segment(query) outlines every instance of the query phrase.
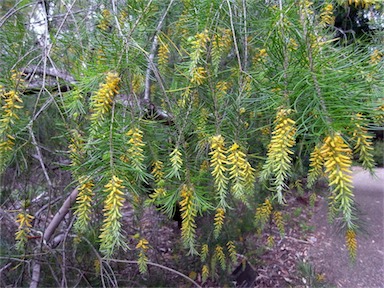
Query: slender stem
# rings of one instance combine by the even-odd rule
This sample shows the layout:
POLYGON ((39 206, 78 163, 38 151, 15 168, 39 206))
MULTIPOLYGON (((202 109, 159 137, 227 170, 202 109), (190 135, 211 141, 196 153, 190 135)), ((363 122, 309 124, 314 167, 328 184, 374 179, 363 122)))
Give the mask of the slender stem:
POLYGON ((239 69, 242 73, 243 70, 241 62, 241 58, 237 43, 236 35, 233 20, 233 16, 230 2, 227 0, 228 9, 229 9, 230 22, 232 34, 234 45, 239 67, 239 69))
MULTIPOLYGON (((197 287, 202 288, 199 284, 189 277, 182 273, 169 267, 163 265, 148 261, 147 264, 153 266, 158 267, 162 269, 167 270, 182 277, 187 280, 194 284, 197 287)), ((138 261, 132 260, 127 260, 111 259, 107 259, 107 261, 110 261, 119 263, 138 264, 138 261)))
POLYGON ((150 102, 150 91, 151 79, 150 81, 151 75, 151 71, 156 69, 155 65, 154 65, 153 61, 156 51, 158 43, 158 34, 163 26, 164 20, 170 9, 174 1, 175 0, 171 0, 169 4, 157 25, 155 34, 153 40, 152 44, 148 58, 148 66, 146 71, 145 84, 145 88, 143 100, 146 102, 150 102))

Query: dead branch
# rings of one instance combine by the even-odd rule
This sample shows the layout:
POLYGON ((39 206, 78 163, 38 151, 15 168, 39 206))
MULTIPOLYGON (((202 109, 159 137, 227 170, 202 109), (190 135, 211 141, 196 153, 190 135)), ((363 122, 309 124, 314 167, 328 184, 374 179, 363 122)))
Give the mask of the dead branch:
MULTIPOLYGON (((62 221, 75 201, 78 194, 78 190, 76 187, 67 198, 59 210, 51 221, 48 225, 44 232, 43 237, 43 243, 41 242, 39 249, 41 249, 42 244, 48 242, 52 236, 54 232, 62 221)), ((32 266, 32 277, 31 282, 29 288, 37 288, 39 283, 40 277, 41 266, 40 259, 34 259, 32 266)))

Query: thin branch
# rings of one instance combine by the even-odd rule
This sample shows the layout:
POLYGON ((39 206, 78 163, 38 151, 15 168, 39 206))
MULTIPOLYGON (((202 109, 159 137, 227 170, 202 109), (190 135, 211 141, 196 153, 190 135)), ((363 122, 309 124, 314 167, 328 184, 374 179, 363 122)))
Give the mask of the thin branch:
POLYGON ((51 180, 48 174, 45 163, 44 163, 42 154, 35 137, 32 127, 32 125, 28 125, 28 129, 31 137, 32 139, 32 143, 35 147, 37 155, 38 160, 43 171, 43 173, 45 177, 49 187, 49 189, 51 189, 53 185, 51 180))
POLYGON ((64 70, 60 70, 54 67, 52 67, 44 69, 35 65, 31 65, 31 66, 21 69, 22 73, 25 74, 29 74, 27 78, 31 77, 32 78, 34 74, 47 75, 57 78, 59 78, 71 84, 76 84, 77 82, 75 78, 66 71, 64 70))
POLYGON ((247 4, 246 0, 242 0, 243 12, 244 24, 244 64, 243 64, 245 72, 247 70, 248 62, 248 40, 247 21, 247 4))
MULTIPOLYGON (((71 193, 68 197, 64 202, 62 206, 48 225, 45 230, 43 236, 43 242, 46 243, 49 241, 53 234, 56 229, 62 221, 76 199, 78 193, 78 189, 76 187, 71 193)), ((41 263, 40 263, 39 259, 34 259, 32 266, 32 276, 29 288, 37 288, 40 280, 41 263)), ((41 247, 42 244, 38 245, 41 247)))
POLYGON ((156 69, 156 68, 153 62, 155 55, 158 43, 158 34, 160 31, 163 25, 164 20, 170 9, 174 1, 175 0, 171 0, 167 7, 158 24, 156 28, 156 30, 151 47, 148 58, 148 66, 146 71, 145 84, 145 88, 143 100, 148 103, 150 102, 150 89, 151 81, 150 79, 151 75, 151 71, 156 69))
POLYGON ((233 20, 233 16, 230 2, 231 1, 227 0, 228 9, 229 9, 230 22, 232 34, 234 44, 235 48, 235 50, 238 61, 239 69, 241 73, 243 71, 240 54, 239 49, 237 43, 236 35, 233 20))
MULTIPOLYGON (((182 277, 192 283, 197 287, 202 288, 199 284, 189 277, 182 273, 169 267, 159 264, 153 262, 147 261, 146 264, 149 265, 161 268, 162 269, 167 270, 182 277)), ((111 259, 107 259, 105 260, 119 263, 135 264, 138 264, 138 261, 132 260, 127 260, 111 259)))
POLYGON ((75 201, 78 194, 78 190, 76 187, 67 198, 59 210, 49 224, 45 230, 44 233, 43 237, 45 242, 48 242, 56 229, 69 211, 72 205, 75 201))

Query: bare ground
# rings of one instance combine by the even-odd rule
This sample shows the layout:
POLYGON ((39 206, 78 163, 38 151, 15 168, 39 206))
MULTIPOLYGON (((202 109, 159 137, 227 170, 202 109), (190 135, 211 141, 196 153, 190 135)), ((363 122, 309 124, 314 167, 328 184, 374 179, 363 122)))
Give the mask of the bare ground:
POLYGON ((358 254, 355 263, 351 263, 348 254, 343 236, 335 231, 331 225, 327 223, 327 207, 325 199, 320 202, 319 209, 315 214, 312 221, 316 228, 313 236, 316 241, 309 249, 309 256, 313 264, 317 271, 324 274, 326 278, 326 282, 336 287, 355 288, 359 287, 370 288, 375 288, 384 287, 384 218, 383 214, 384 208, 383 204, 384 192, 384 168, 376 168, 376 176, 372 176, 368 172, 356 167, 353 171, 353 180, 355 188, 355 195, 358 206, 361 213, 360 217, 363 222, 362 227, 365 231, 362 231, 358 237, 358 254))

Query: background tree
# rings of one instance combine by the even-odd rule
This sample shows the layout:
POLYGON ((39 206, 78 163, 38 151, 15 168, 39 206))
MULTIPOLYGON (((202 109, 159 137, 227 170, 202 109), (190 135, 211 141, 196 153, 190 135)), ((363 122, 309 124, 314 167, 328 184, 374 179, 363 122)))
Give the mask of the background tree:
MULTIPOLYGON (((64 232, 57 240, 68 241, 72 250, 88 242, 95 253, 101 273, 122 250, 135 249, 140 272, 147 272, 149 242, 140 231, 132 236, 123 229, 124 209, 132 209, 140 218, 143 206, 153 204, 170 217, 179 215, 182 243, 187 254, 200 256, 203 280, 215 277, 217 269, 225 269, 236 260, 236 246, 231 234, 234 210, 248 209, 255 215, 254 226, 261 231, 271 218, 284 235, 284 228, 281 211, 290 183, 303 183, 312 189, 318 178, 325 176, 329 184, 329 216, 331 220, 340 219, 344 226, 347 246, 352 257, 356 256, 356 233, 359 229, 353 195, 351 168, 354 154, 364 168, 373 172, 374 166, 371 127, 382 125, 383 115, 382 7, 378 1, 187 1, 47 1, 4 1, 1 5, 0 31, 1 55, 0 92, 2 100, 0 132, 0 168, 2 172, 3 207, 11 210, 18 227, 15 237, 19 258, 28 262, 32 251, 32 278, 25 280, 35 287, 41 279, 40 269, 46 247, 58 226, 64 232), (203 229, 199 224, 200 215, 204 215, 210 229, 203 229), (58 171, 66 171, 64 180, 56 177, 58 171), (74 214, 64 217, 71 208, 74 214)), ((62 286, 69 285, 64 267, 62 280, 54 280, 62 286)))

